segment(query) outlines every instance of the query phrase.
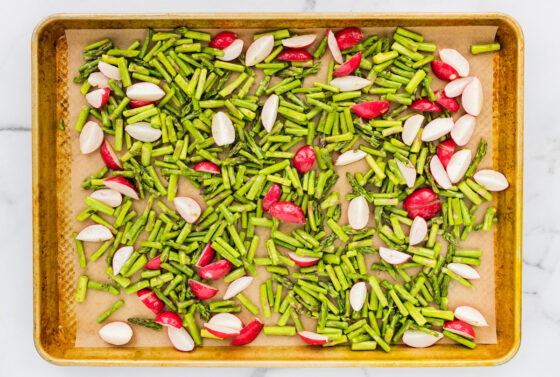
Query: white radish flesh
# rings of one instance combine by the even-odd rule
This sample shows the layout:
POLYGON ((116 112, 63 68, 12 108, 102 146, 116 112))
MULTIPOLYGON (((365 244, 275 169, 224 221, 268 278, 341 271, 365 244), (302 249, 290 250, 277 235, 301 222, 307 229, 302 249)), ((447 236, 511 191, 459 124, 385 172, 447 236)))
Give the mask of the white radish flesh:
POLYGON ((223 298, 225 300, 227 300, 236 296, 248 287, 252 282, 254 278, 250 276, 243 276, 231 282, 226 291, 223 298))
POLYGON ((461 77, 465 77, 469 75, 470 65, 467 59, 460 53, 454 49, 442 49, 439 53, 442 61, 452 66, 458 72, 461 77))
POLYGON ((94 72, 89 75, 88 79, 88 83, 93 87, 100 88, 105 88, 109 86, 108 84, 108 80, 109 80, 103 73, 99 72, 94 72))
POLYGON ((369 214, 370 212, 367 200, 363 196, 359 196, 352 199, 349 204, 348 209, 348 218, 349 224, 352 229, 359 230, 364 228, 367 224, 369 220, 369 214))
POLYGON ((180 351, 187 352, 192 351, 195 347, 195 343, 190 335, 184 327, 178 329, 173 327, 168 327, 168 336, 172 344, 176 349, 180 351))
POLYGON ((428 232, 428 227, 426 222, 424 218, 418 216, 414 218, 414 219, 410 228, 409 237, 409 245, 413 246, 418 244, 422 242, 425 238, 428 232))
POLYGON ((84 125, 80 134, 79 140, 80 144, 80 149, 82 154, 88 154, 98 149, 101 145, 103 141, 103 131, 101 127, 94 121, 88 121, 84 125))
POLYGON ((406 119, 403 126, 402 137, 404 143, 410 146, 414 141, 424 121, 425 117, 419 114, 416 114, 406 119))
POLYGON ((232 123, 231 119, 223 112, 219 112, 214 115, 212 122, 212 135, 215 143, 219 146, 227 145, 232 144, 235 140, 235 130, 232 123))
POLYGON ((113 275, 118 275, 120 272, 125 263, 130 257, 134 251, 132 246, 124 246, 117 250, 113 256, 112 263, 113 275))
POLYGON ((174 202, 175 206, 180 215, 189 223, 195 223, 200 216, 202 211, 200 206, 197 201, 189 197, 175 197, 174 202))
POLYGON ((482 186, 489 191, 495 192, 498 191, 502 191, 508 188, 509 184, 506 178, 502 173, 489 169, 481 170, 474 174, 473 179, 474 177, 475 182, 482 186))
POLYGON ((328 336, 311 332, 309 331, 301 331, 297 333, 303 341, 304 340, 307 343, 313 345, 322 345, 328 342, 329 339, 328 336))
POLYGON ((231 61, 238 58, 241 53, 243 49, 244 43, 244 41, 240 39, 237 39, 232 42, 232 44, 222 50, 224 52, 224 56, 218 57, 217 58, 218 60, 225 61, 231 61))
POLYGON ((466 77, 460 79, 454 80, 450 82, 445 86, 444 91, 446 96, 450 98, 454 98, 462 94, 466 86, 471 82, 473 78, 471 77, 466 77))
POLYGON ((101 60, 98 64, 98 68, 103 75, 110 79, 117 80, 115 81, 120 81, 122 80, 119 68, 109 64, 102 61, 101 60))
POLYGON ((104 106, 108 99, 110 94, 110 89, 106 87, 91 91, 84 96, 86 100, 91 107, 98 109, 104 106))
POLYGON ((307 35, 302 35, 284 39, 283 38, 282 43, 284 47, 297 49, 304 48, 309 46, 314 42, 316 38, 316 34, 305 34, 307 35))
POLYGON ((471 80, 471 81, 464 89, 462 94, 461 101, 463 107, 465 111, 469 114, 473 116, 478 116, 482 110, 483 100, 483 92, 481 83, 479 79, 476 77, 471 80))
POLYGON ((342 166, 350 164, 359 161, 363 159, 367 156, 367 153, 361 150, 350 150, 348 151, 347 151, 342 154, 335 160, 334 165, 338 166, 342 166))
POLYGON ((138 122, 133 124, 125 126, 125 131, 133 138, 140 141, 145 142, 152 142, 157 140, 161 138, 162 133, 160 129, 153 128, 150 123, 146 122, 138 122))
POLYGON ((327 32, 327 40, 328 46, 334 59, 336 63, 341 64, 345 63, 344 62, 338 43, 335 36, 333 32, 329 29, 327 32))
POLYGON ((113 236, 111 232, 108 228, 103 225, 99 224, 95 224, 89 226, 85 228, 75 237, 79 240, 89 242, 97 242, 106 241, 113 238, 113 236))
POLYGON ((473 133, 476 123, 476 119, 473 115, 465 114, 456 121, 450 135, 453 140, 458 146, 462 146, 466 145, 469 141, 473 133))
POLYGON ((157 85, 153 83, 147 82, 140 82, 132 85, 128 87, 126 92, 127 96, 132 100, 139 101, 157 101, 165 96, 165 92, 157 85))
POLYGON ((137 200, 139 197, 138 193, 132 184, 126 178, 118 177, 114 177, 103 180, 103 182, 106 187, 113 189, 124 195, 132 198, 137 200))
POLYGON ((454 314, 456 318, 465 322, 472 326, 484 327, 489 325, 483 315, 476 309, 469 306, 460 306, 455 309, 454 314))
POLYGON ((272 94, 265 102, 263 106, 261 114, 261 118, 263 126, 267 132, 271 131, 276 121, 278 111, 279 103, 279 98, 276 94, 272 94))
POLYGON ((122 202, 122 195, 118 191, 111 189, 98 189, 88 196, 99 201, 109 206, 114 208, 119 206, 122 202))
POLYGON ((446 190, 450 188, 452 184, 448 176, 448 174, 441 161, 437 155, 435 155, 431 158, 430 165, 430 171, 432 176, 437 184, 446 190))
POLYGON ((463 149, 453 154, 446 168, 447 174, 452 184, 459 182, 462 178, 466 172, 470 164, 472 155, 471 151, 467 149, 463 149))
POLYGON ((243 328, 243 324, 239 318, 234 315, 230 313, 218 313, 211 318, 207 323, 211 325, 222 326, 231 329, 238 332, 243 328))
POLYGON ((407 187, 411 188, 412 187, 414 186, 416 179, 416 170, 410 161, 405 165, 404 163, 397 159, 396 163, 399 169, 405 180, 407 187))
POLYGON ((349 293, 349 300, 352 307, 354 311, 360 311, 365 303, 367 295, 367 288, 365 282, 361 281, 353 285, 349 293))
POLYGON ((245 64, 248 66, 253 66, 261 62, 270 55, 274 47, 274 37, 271 35, 263 35, 253 42, 248 48, 245 55, 245 64))
POLYGON ((360 77, 354 76, 345 76, 343 77, 339 77, 332 80, 329 84, 332 86, 339 88, 341 92, 356 91, 366 87, 370 85, 371 81, 360 77))
POLYGON ((380 257, 386 262, 393 265, 399 265, 404 263, 412 257, 410 255, 399 251, 383 247, 379 247, 379 253, 380 257))
POLYGON ((431 346, 439 341, 444 335, 440 333, 436 336, 429 334, 419 330, 407 330, 403 335, 402 339, 403 343, 410 347, 419 348, 425 348, 431 346))
POLYGON ((107 343, 118 346, 127 344, 131 340, 133 333, 133 331, 130 325, 124 322, 120 321, 116 321, 107 324, 100 328, 98 332, 101 339, 107 343))
POLYGON ((454 122, 452 118, 448 117, 449 118, 437 118, 428 123, 424 128, 422 132, 421 139, 422 141, 427 142, 434 141, 447 134, 452 130, 454 126, 454 122))
POLYGON ((456 274, 462 277, 462 278, 474 280, 480 278, 480 276, 478 272, 472 267, 466 264, 460 263, 448 263, 447 268, 456 274))

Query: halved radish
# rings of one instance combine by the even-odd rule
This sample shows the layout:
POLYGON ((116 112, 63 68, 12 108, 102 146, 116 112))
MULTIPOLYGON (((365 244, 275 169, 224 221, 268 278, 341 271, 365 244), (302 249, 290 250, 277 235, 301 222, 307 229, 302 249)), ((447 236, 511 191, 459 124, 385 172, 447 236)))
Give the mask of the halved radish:
POLYGON ((399 170, 403 176, 405 180, 406 184, 409 188, 413 187, 416 181, 416 170, 413 164, 412 164, 409 159, 407 164, 406 164, 401 161, 397 159, 396 162, 399 170))
POLYGON ((409 245, 411 246, 416 245, 423 242, 428 232, 428 226, 424 218, 418 216, 414 218, 414 219, 411 225, 409 233, 409 245))
POLYGON ((429 347, 438 342, 444 335, 440 333, 436 336, 429 334, 419 330, 408 330, 404 332, 402 339, 403 343, 410 347, 419 348, 424 348, 429 347))
POLYGON ((122 170, 122 165, 118 157, 111 146, 107 140, 104 140, 101 145, 100 153, 103 160, 107 166, 111 169, 116 170, 122 170))
POLYGON ((129 106, 132 108, 137 108, 150 105, 156 103, 153 101, 144 101, 132 100, 129 102, 129 106))
POLYGON ((456 144, 457 145, 462 146, 466 145, 469 141, 473 133, 475 127, 476 119, 473 115, 465 114, 456 121, 454 126, 450 133, 451 137, 456 144))
POLYGON ((437 148, 437 155, 441 162, 444 167, 445 168, 446 168, 454 152, 455 144, 455 143, 452 139, 448 139, 439 144, 437 148))
POLYGON ((212 242, 209 242, 204 249, 195 265, 197 267, 203 267, 207 265, 213 260, 215 256, 215 252, 212 247, 212 242))
POLYGON ((212 334, 222 339, 224 339, 234 337, 240 334, 240 330, 235 330, 231 328, 215 324, 205 323, 204 328, 212 334))
POLYGON ((180 351, 187 352, 192 351, 195 347, 195 343, 190 335, 184 327, 178 329, 173 327, 168 327, 168 336, 174 348, 180 351))
POLYGON ((298 173, 303 174, 310 170, 314 163, 316 158, 316 154, 314 148, 310 146, 306 145, 298 149, 298 150, 294 156, 293 163, 294 166, 298 172, 298 173))
POLYGON ((460 263, 448 263, 447 268, 456 274, 466 279, 475 280, 480 278, 480 276, 478 272, 472 267, 466 264, 460 263))
POLYGON ((404 263, 408 261, 411 257, 411 255, 392 249, 384 247, 379 247, 379 253, 380 257, 386 262, 392 265, 399 265, 404 263))
POLYGON ((215 143, 219 146, 227 145, 232 144, 235 140, 235 130, 232 123, 231 119, 223 112, 217 112, 212 119, 212 135, 215 143))
POLYGON ((284 47, 296 49, 300 49, 305 48, 309 46, 314 42, 316 38, 316 34, 304 34, 306 35, 301 35, 289 38, 284 39, 282 40, 282 44, 284 47))
POLYGON ((487 321, 481 313, 476 309, 472 307, 468 306, 460 306, 455 309, 454 314, 456 318, 463 321, 472 326, 484 327, 488 325, 487 321))
POLYGON ((79 136, 80 148, 82 154, 88 154, 95 151, 100 147, 103 142, 103 131, 96 121, 87 121, 83 127, 79 136))
POLYGON ((462 94, 466 86, 470 83, 473 78, 471 77, 464 77, 466 78, 461 78, 450 82, 445 86, 444 91, 446 96, 450 98, 453 98, 458 96, 462 94))
POLYGON ((238 58, 240 55, 243 49, 244 45, 244 41, 240 39, 236 39, 232 44, 227 47, 223 49, 224 55, 225 56, 217 56, 217 59, 223 61, 231 61, 238 58))
POLYGON ((354 284, 350 290, 349 295, 349 300, 352 307, 354 311, 360 311, 365 303, 367 295, 367 291, 366 282, 361 281, 354 284))
POLYGON ((112 263, 113 275, 115 276, 119 274, 122 268, 126 262, 134 252, 134 248, 131 246, 123 246, 117 250, 114 254, 112 259, 112 263))
POLYGON ((313 56, 308 52, 305 50, 300 50, 294 49, 296 50, 285 50, 280 53, 276 58, 277 60, 284 61, 308 61, 313 60, 313 56))
POLYGON ((366 199, 362 196, 358 196, 351 200, 348 206, 348 218, 349 224, 352 229, 359 230, 364 228, 367 224, 369 220, 369 215, 370 211, 368 203, 366 199))
POLYGON ((251 284, 254 279, 253 277, 249 276, 243 276, 231 282, 226 291, 223 298, 225 300, 227 300, 234 297, 238 294, 242 292, 244 290, 251 284))
POLYGON ((200 206, 197 201, 189 197, 175 197, 174 202, 175 206, 180 215, 189 223, 195 223, 201 215, 202 210, 200 206))
POLYGON ((127 179, 123 177, 117 177, 113 177, 109 178, 103 180, 104 185, 119 192, 124 195, 130 197, 134 199, 139 199, 138 193, 134 185, 127 179))
POLYGON ((424 128, 422 132, 421 139, 422 141, 427 142, 434 141, 447 134, 452 130, 454 126, 454 122, 452 118, 448 117, 449 118, 437 118, 428 123, 424 128))
POLYGON ((343 64, 343 58, 338 44, 335 36, 332 30, 328 29, 327 32, 327 41, 329 49, 330 50, 332 55, 335 62, 339 64, 343 64))
POLYGON ((192 291, 196 297, 203 300, 212 298, 218 293, 218 289, 198 281, 192 279, 188 279, 188 284, 192 291))
POLYGON ((161 138, 162 133, 161 129, 153 128, 149 122, 138 122, 126 126, 125 131, 133 138, 140 141, 145 142, 153 142, 161 138))
POLYGON ((477 183, 485 188, 489 191, 495 192, 496 191, 502 191, 508 188, 509 184, 506 178, 502 173, 489 169, 479 170, 473 177, 476 182, 477 183))
POLYGON ((312 345, 322 345, 327 343, 329 339, 326 335, 318 334, 313 332, 307 331, 300 331, 299 333, 298 331, 298 336, 305 342, 312 345))
POLYGON ((478 116, 482 110, 483 100, 483 93, 482 86, 480 80, 475 76, 465 87, 462 94, 461 101, 463 107, 467 113, 474 116, 478 116))
POLYGON ((435 155, 431 158, 430 165, 430 172, 436 183, 440 186, 445 190, 451 188, 452 184, 449 178, 446 170, 437 155, 435 155))
POLYGON ((468 168, 470 164, 472 155, 470 149, 463 149, 453 154, 446 168, 447 174, 450 180, 453 184, 458 182, 462 179, 468 168))
POLYGON ((198 275, 204 279, 208 280, 213 279, 217 280, 223 277, 228 274, 232 267, 232 263, 225 259, 224 259, 214 262, 203 267, 198 271, 198 275))
POLYGON ((437 77, 442 80, 447 81, 451 81, 456 79, 460 76, 457 70, 447 63, 440 60, 434 60, 431 64, 432 70, 437 77))
POLYGON ((131 100, 146 101, 157 101, 165 96, 165 92, 157 85, 153 83, 147 82, 141 82, 132 85, 127 88, 126 94, 131 100))
POLYGON ((402 139, 405 144, 410 146, 414 141, 425 119, 424 115, 416 114, 406 119, 403 125, 403 130, 401 135, 402 139))
POLYGON ((301 256, 293 252, 288 252, 288 256, 291 260, 295 262, 295 264, 301 267, 305 267, 313 265, 318 262, 320 258, 304 256, 301 256))
POLYGON ((99 329, 98 334, 102 340, 109 344, 118 346, 127 344, 131 340, 133 333, 131 326, 125 322, 120 321, 110 322, 99 329))
POLYGON ((121 81, 122 79, 119 68, 107 63, 100 61, 98 64, 98 68, 100 72, 108 78, 111 79, 118 81, 121 81))
POLYGON ((95 224, 86 227, 78 234, 76 238, 81 241, 90 242, 95 242, 106 241, 113 238, 113 234, 111 232, 106 226, 99 224, 95 224))
POLYGON ((268 212, 271 206, 277 202, 278 202, 281 196, 282 192, 281 186, 277 183, 273 183, 263 198, 262 203, 262 207, 263 211, 268 212))
POLYGON ((162 256, 158 256, 148 261, 144 266, 144 268, 152 270, 157 270, 161 269, 161 262, 162 264, 160 257, 162 256))
POLYGON ((269 209, 269 213, 274 217, 282 221, 292 223, 296 223, 305 224, 306 222, 305 216, 301 208, 297 205, 291 202, 280 201, 273 204, 269 209))
POLYGON ((233 32, 229 31, 222 31, 213 37, 209 44, 209 47, 218 49, 223 50, 232 44, 237 38, 237 34, 233 32))
POLYGON ((164 303, 160 300, 154 292, 149 289, 143 289, 137 292, 137 296, 144 305, 156 315, 158 315, 163 312, 164 307, 164 303))
POLYGON ((274 37, 269 34, 268 35, 264 35, 255 40, 248 48, 245 55, 245 64, 248 66, 253 66, 261 62, 270 55, 274 47, 274 37))
POLYGON ((122 202, 122 195, 118 191, 111 189, 98 189, 88 196, 114 208, 119 206, 122 202))
POLYGON ((214 325, 218 325, 230 328, 237 331, 241 331, 244 326, 242 321, 236 316, 230 313, 218 313, 211 317, 208 323, 214 325))
POLYGON ((279 97, 275 94, 271 94, 265 102, 262 109, 261 114, 261 120, 264 128, 267 132, 271 131, 276 121, 279 104, 279 97))
POLYGON ((348 60, 337 68, 333 73, 334 78, 335 77, 341 77, 349 75, 355 71, 359 66, 361 62, 362 58, 362 54, 363 53, 359 52, 353 56, 348 60))
POLYGON ((455 320, 453 321, 449 321, 444 324, 443 328, 448 331, 467 338, 471 339, 475 339, 475 333, 471 326, 467 323, 459 320, 455 320))
POLYGON ((109 79, 103 73, 99 72, 94 72, 89 75, 88 79, 88 83, 93 87, 100 88, 104 88, 109 87, 108 82, 109 79))
POLYGON ((441 209, 441 203, 438 198, 438 195, 430 189, 426 188, 421 188, 412 193, 404 200, 403 204, 404 208, 407 212, 409 217, 413 219, 418 216, 428 219, 436 215, 441 209))
POLYGON ((352 47, 363 40, 363 36, 361 30, 356 27, 348 27, 336 33, 335 35, 338 47, 342 50, 345 50, 352 47))
POLYGON ((248 344, 252 342, 257 337, 264 326, 263 322, 256 318, 242 329, 239 334, 232 340, 231 345, 234 346, 239 346, 248 344))
POLYGON ((453 113, 456 113, 459 109, 459 105, 458 101, 454 98, 447 97, 444 92, 445 91, 436 91, 435 94, 437 99, 436 100, 437 103, 453 113))
POLYGON ((335 166, 343 166, 359 161, 363 159, 367 156, 367 153, 359 149, 354 149, 356 150, 350 150, 345 152, 338 156, 334 163, 335 166))
POLYGON ((359 117, 366 119, 373 119, 388 112, 390 105, 390 101, 371 101, 367 102, 363 102, 351 106, 351 110, 355 112, 359 117))
POLYGON ((370 85, 372 81, 356 76, 346 76, 342 77, 339 77, 332 80, 329 84, 332 86, 339 88, 341 92, 356 91, 366 87, 370 85))
POLYGON ((200 171, 213 174, 220 174, 221 172, 218 166, 212 163, 207 161, 204 161, 197 164, 193 167, 193 170, 198 171, 200 171))
POLYGON ((408 107, 413 110, 441 113, 444 109, 437 103, 430 100, 426 98, 421 98, 415 101, 408 107))
POLYGON ((458 72, 459 76, 464 77, 468 76, 470 67, 469 63, 465 57, 455 49, 442 49, 438 52, 442 61, 448 64, 454 68, 458 72))
POLYGON ((164 326, 173 327, 177 328, 178 329, 182 327, 182 323, 181 319, 176 313, 169 311, 161 313, 155 317, 154 322, 158 323, 164 326))

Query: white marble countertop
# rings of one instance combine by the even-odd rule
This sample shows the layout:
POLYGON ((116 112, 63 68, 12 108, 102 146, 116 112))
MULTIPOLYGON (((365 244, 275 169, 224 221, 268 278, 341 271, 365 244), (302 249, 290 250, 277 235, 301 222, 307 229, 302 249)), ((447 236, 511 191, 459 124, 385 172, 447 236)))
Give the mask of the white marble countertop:
MULTIPOLYGON (((560 54, 557 41, 557 16, 560 11, 560 3, 552 1, 512 1, 476 0, 457 2, 445 0, 404 0, 396 1, 354 0, 350 1, 284 0, 280 3, 263 1, 214 1, 198 2, 181 0, 167 1, 141 0, 130 1, 100 0, 86 2, 65 0, 18 0, 2 2, 3 21, 0 26, 0 70, 4 89, 0 92, 1 115, 0 120, 0 174, 4 183, 0 188, 0 238, 3 244, 0 253, 0 286, 3 290, 0 306, 0 322, 2 326, 0 345, 0 376, 107 376, 117 373, 121 376, 151 376, 155 371, 149 368, 136 369, 68 368, 53 366, 39 357, 34 348, 32 338, 32 241, 31 186, 30 41, 33 28, 45 16, 59 12, 149 12, 198 11, 202 12, 269 11, 420 11, 425 12, 496 11, 508 13, 516 18, 524 29, 526 43, 525 148, 525 207, 523 265, 523 333, 520 351, 510 363, 495 368, 457 369, 421 369, 412 371, 408 369, 350 369, 343 372, 333 369, 223 369, 210 372, 242 377, 299 376, 319 375, 326 377, 343 373, 347 376, 414 375, 418 377, 439 374, 493 376, 530 374, 548 376, 559 375, 557 360, 560 344, 560 251, 553 246, 560 243, 560 224, 556 218, 556 210, 560 210, 560 201, 556 199, 555 185, 560 183, 560 125, 556 113, 558 79, 556 75, 560 54)), ((206 371, 172 368, 156 372, 176 376, 206 371)))

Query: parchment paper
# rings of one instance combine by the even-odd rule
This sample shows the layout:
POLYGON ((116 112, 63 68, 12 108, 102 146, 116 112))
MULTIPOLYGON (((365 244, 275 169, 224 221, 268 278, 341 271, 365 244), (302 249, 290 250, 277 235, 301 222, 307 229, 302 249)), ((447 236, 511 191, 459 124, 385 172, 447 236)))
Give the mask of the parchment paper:
MULTIPOLYGON (((470 60, 470 75, 479 77, 483 85, 484 97, 484 107, 477 121, 475 132, 467 147, 474 153, 481 136, 488 140, 488 152, 479 168, 492 167, 492 121, 493 61, 492 54, 470 55, 469 50, 470 45, 493 41, 497 27, 470 26, 465 27, 420 27, 413 29, 422 34, 427 42, 437 43, 438 48, 456 48, 470 60)), ((449 311, 460 305, 470 305, 478 308, 488 321, 489 327, 476 328, 477 343, 492 344, 497 342, 494 287, 494 271, 493 232, 472 232, 466 241, 461 241, 458 249, 482 249, 481 266, 476 267, 482 278, 474 281, 475 289, 469 289, 451 280, 449 291, 449 311)), ((119 299, 124 299, 126 304, 106 321, 125 320, 130 317, 140 317, 153 318, 153 314, 133 295, 127 296, 124 292, 118 297, 108 293, 88 289, 86 302, 75 304, 77 322, 76 347, 103 347, 108 346, 96 335, 101 326, 96 323, 97 316, 119 299)), ((145 30, 141 29, 118 30, 114 29, 96 30, 67 30, 68 54, 69 106, 69 125, 74 125, 81 107, 86 103, 79 91, 79 85, 71 82, 83 60, 81 55, 83 46, 106 37, 111 38, 116 47, 125 48, 136 40, 143 41, 145 30)), ((68 174, 68 182, 71 186, 72 206, 71 221, 77 231, 92 223, 91 219, 80 224, 74 217, 85 208, 84 200, 90 192, 80 188, 81 181, 99 170, 104 165, 97 152, 84 156, 79 151, 79 134, 71 129, 72 156, 72 169, 68 174)), ((170 345, 165 329, 159 332, 134 325, 134 336, 128 346, 153 347, 170 345)), ((346 171, 359 171, 363 174, 369 170, 365 162, 361 161, 348 166, 336 168, 340 177, 334 189, 340 192, 342 200, 350 190, 345 177, 346 171)), ((85 273, 93 280, 112 283, 104 272, 107 266, 103 257, 94 263, 88 262, 86 270, 81 272, 76 259, 76 282, 80 273, 85 273)), ((262 333, 251 345, 302 345, 298 337, 266 336, 262 333)), ((258 285, 270 276, 263 267, 258 267, 259 276, 244 293, 251 301, 260 306, 258 285)), ((326 76, 326 64, 331 56, 327 50, 319 74, 305 78, 304 86, 311 86, 316 79, 324 81, 326 76)), ((204 202, 195 189, 188 185, 184 177, 180 177, 178 195, 190 195, 204 202)), ((375 33, 381 37, 391 35, 395 28, 362 28, 365 38, 375 33)), ((268 228, 258 228, 257 233, 262 237, 256 256, 264 258, 267 254, 264 242, 268 237, 268 228)), ((256 29, 235 30, 248 46, 256 29)), ((221 300, 227 286, 222 282, 211 282, 220 290, 214 299, 221 300)), ((99 247, 99 243, 85 243, 85 250, 88 257, 99 247)), ((268 325, 275 325, 280 315, 273 313, 271 318, 258 317, 268 325)), ((254 316, 244 308, 238 316, 247 324, 254 316)), ((302 315, 301 319, 306 329, 313 331, 315 322, 302 315)), ((317 33, 321 37, 325 34, 325 29, 301 29, 299 33, 317 33)), ((204 345, 228 345, 230 341, 204 340, 204 345)), ((346 208, 348 203, 343 199, 341 224, 347 224, 346 208)), ((442 89, 444 84, 435 77, 432 86, 434 90, 442 89)), ((366 260, 368 267, 378 259, 378 255, 367 255, 366 260)), ((477 215, 479 219, 489 204, 480 206, 477 215)), ((382 278, 392 280, 386 273, 370 272, 382 278)), ((376 236, 372 245, 377 248, 383 244, 376 236)), ((294 225, 284 224, 279 230, 289 231, 294 225)), ((143 208, 143 204, 136 204, 137 213, 143 208)), ((370 226, 374 225, 373 216, 370 216, 370 226)), ((314 51, 317 42, 307 50, 314 51)), ((462 114, 454 114, 454 119, 458 119, 462 114)), ((271 86, 280 79, 276 78, 271 82, 271 86)), ((285 249, 279 247, 280 252, 286 253, 285 249)), ((218 30, 207 29, 214 34, 218 30)), ((450 342, 445 338, 441 342, 450 342)))

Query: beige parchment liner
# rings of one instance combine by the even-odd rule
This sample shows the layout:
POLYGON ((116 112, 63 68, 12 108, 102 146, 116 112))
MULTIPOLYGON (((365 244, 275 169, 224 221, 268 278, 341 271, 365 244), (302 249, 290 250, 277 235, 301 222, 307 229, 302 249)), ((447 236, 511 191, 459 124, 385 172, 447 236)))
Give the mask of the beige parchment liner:
MULTIPOLYGON (((463 27, 419 27, 414 29, 425 37, 426 41, 436 43, 439 48, 456 48, 470 60, 470 75, 479 77, 483 85, 484 97, 484 107, 479 117, 473 137, 467 146, 474 154, 480 137, 484 137, 488 142, 488 153, 479 168, 489 168, 492 164, 492 120, 493 64, 492 54, 471 55, 468 50, 471 44, 493 42, 497 28, 493 26, 467 26, 463 27)), ((470 305, 480 309, 490 325, 484 328, 476 328, 477 343, 492 344, 497 343, 494 286, 494 269, 493 232, 479 231, 470 235, 467 240, 460 243, 459 249, 481 249, 483 253, 480 266, 476 268, 481 276, 481 280, 473 281, 475 288, 469 289, 451 280, 449 291, 449 310, 461 305, 470 305)), ((96 335, 101 326, 96 323, 97 316, 119 299, 125 299, 125 304, 106 321, 125 320, 130 317, 141 317, 152 318, 153 314, 133 295, 128 296, 123 292, 118 296, 89 289, 85 303, 75 303, 77 323, 75 347, 103 347, 108 346, 96 335)), ((79 85, 71 82, 83 60, 81 55, 83 46, 106 37, 110 38, 118 48, 125 48, 136 40, 143 41, 146 31, 139 29, 118 30, 114 29, 66 30, 68 46, 69 112, 72 127, 85 100, 79 91, 79 85)), ((97 151, 89 155, 81 155, 79 149, 79 133, 72 131, 71 144, 73 159, 67 182, 71 187, 71 197, 72 209, 69 221, 77 232, 93 222, 86 220, 83 224, 75 220, 75 216, 85 208, 84 201, 89 192, 79 187, 83 179, 99 170, 104 165, 97 151)), ((128 346, 138 347, 171 346, 164 328, 159 332, 134 325, 134 336, 128 346)), ((75 282, 82 273, 97 281, 111 283, 104 271, 107 266, 103 257, 94 263, 89 262, 85 270, 81 272, 76 259, 75 282)), ((337 168, 340 177, 333 189, 340 192, 342 198, 350 191, 345 176, 346 171, 368 172, 367 164, 363 161, 344 167, 337 168)), ((266 336, 262 333, 251 345, 302 345, 299 337, 280 337, 266 336)), ((259 304, 258 285, 270 275, 262 267, 258 267, 259 276, 244 293, 254 304, 259 304)), ((332 58, 327 50, 321 68, 317 76, 305 78, 304 86, 311 86, 316 78, 324 82, 326 75, 326 63, 332 58)), ((190 195, 203 202, 196 190, 180 177, 178 195, 190 195)), ((392 34, 394 28, 362 28, 365 38, 371 35, 388 36, 392 34)), ((261 228, 256 232, 262 237, 256 256, 267 256, 264 242, 268 237, 268 229, 261 228)), ((245 49, 252 39, 252 34, 261 30, 247 29, 237 29, 238 36, 246 41, 245 49)), ((315 322, 302 314, 301 318, 306 329, 313 331, 315 322)), ((238 316, 247 324, 254 316, 244 308, 238 316)), ((85 243, 85 250, 88 257, 97 249, 99 243, 85 243)), ((211 282, 220 290, 215 299, 222 299, 226 285, 222 282, 211 282)), ((279 315, 274 313, 271 318, 258 317, 268 325, 275 325, 279 315)), ((326 33, 324 29, 293 30, 302 33, 317 33, 321 37, 326 33)), ((228 345, 230 341, 204 340, 204 345, 228 345)), ((341 224, 347 224, 346 210, 347 203, 343 198, 341 224)), ((378 259, 378 255, 367 255, 366 260, 368 267, 378 259)), ((440 89, 445 85, 434 76, 433 89, 440 89)), ((480 206, 477 217, 481 216, 489 204, 480 206)), ((376 236, 372 245, 377 248, 383 244, 376 236)), ((377 272, 370 272, 377 276, 391 280, 390 276, 377 272)), ((286 224, 279 229, 288 232, 293 226, 286 224)), ((145 204, 136 204, 137 212, 145 204)), ((372 215, 369 226, 375 225, 372 215)), ((317 42, 308 49, 314 51, 317 42)), ((458 119, 461 114, 455 114, 453 118, 458 119)), ((216 30, 206 30, 215 34, 216 30)), ((449 343, 446 338, 441 342, 449 343)), ((287 252, 282 248, 278 248, 282 252, 287 252)))

